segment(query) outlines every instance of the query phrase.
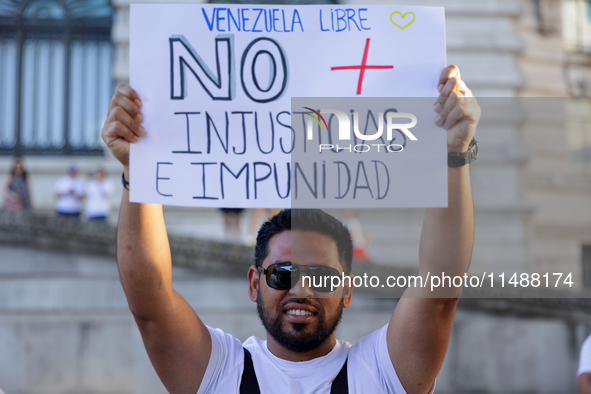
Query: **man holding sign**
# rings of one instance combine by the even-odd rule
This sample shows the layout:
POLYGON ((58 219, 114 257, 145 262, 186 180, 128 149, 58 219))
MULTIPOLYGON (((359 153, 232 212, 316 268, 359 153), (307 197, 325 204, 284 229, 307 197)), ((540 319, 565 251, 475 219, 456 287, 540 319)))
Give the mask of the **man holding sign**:
MULTIPOLYGON (((352 288, 345 283, 332 292, 332 297, 324 297, 331 289, 307 286, 297 274, 315 275, 314 271, 337 275, 350 273, 351 246, 349 235, 337 220, 319 211, 284 211, 263 226, 257 240, 256 264, 248 272, 250 299, 257 303, 259 314, 267 331, 267 341, 252 337, 243 344, 230 335, 206 326, 187 302, 171 286, 171 259, 161 205, 129 202, 129 190, 124 190, 120 212, 118 236, 118 262, 122 282, 130 308, 139 328, 152 363, 164 385, 172 393, 290 393, 427 393, 432 389, 446 352, 460 289, 452 288, 447 292, 434 295, 426 288, 409 288, 397 305, 389 324, 352 346, 336 339, 335 331, 342 310, 351 304, 352 288)), ((448 208, 427 208, 424 220, 419 253, 420 274, 463 275, 468 269, 473 242, 473 211, 468 164, 472 159, 452 160, 469 151, 480 116, 480 108, 462 79, 456 65, 444 69, 437 84, 440 95, 433 108, 438 114, 434 123, 447 130, 447 148, 450 155, 448 174, 448 208)), ((143 127, 142 100, 130 86, 119 85, 110 106, 110 112, 101 135, 113 154, 124 165, 123 180, 129 180, 129 147, 147 134, 143 127)))

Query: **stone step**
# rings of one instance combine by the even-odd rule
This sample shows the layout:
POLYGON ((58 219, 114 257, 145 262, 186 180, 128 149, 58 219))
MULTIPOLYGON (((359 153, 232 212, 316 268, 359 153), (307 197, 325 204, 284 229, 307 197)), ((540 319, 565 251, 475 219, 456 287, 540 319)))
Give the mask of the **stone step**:
MULTIPOLYGON (((79 254, 0 246, 0 313, 36 313, 56 312, 63 313, 116 312, 129 313, 127 302, 120 281, 116 262, 114 258, 79 254)), ((194 270, 175 266, 172 271, 173 285, 176 290, 183 295, 195 309, 207 311, 227 311, 253 308, 254 304, 246 297, 248 285, 245 269, 243 276, 237 275, 224 276, 201 273, 194 270), (219 288, 226 289, 218 293, 219 288)))

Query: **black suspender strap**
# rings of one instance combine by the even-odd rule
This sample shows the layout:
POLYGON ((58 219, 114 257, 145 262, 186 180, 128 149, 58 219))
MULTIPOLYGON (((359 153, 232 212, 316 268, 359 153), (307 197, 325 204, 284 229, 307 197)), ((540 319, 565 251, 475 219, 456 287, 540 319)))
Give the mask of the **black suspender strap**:
MULTIPOLYGON (((240 388, 240 394, 260 394, 260 390, 255 372, 251 354, 247 349, 244 349, 244 368, 240 388)), ((342 368, 332 383, 331 394, 348 394, 347 359, 342 368)))
POLYGON ((347 359, 342 368, 332 383, 331 394, 349 394, 348 387, 347 364, 347 359))
POLYGON ((240 386, 240 394, 260 394, 260 390, 257 378, 255 373, 251 353, 244 347, 244 369, 240 386))

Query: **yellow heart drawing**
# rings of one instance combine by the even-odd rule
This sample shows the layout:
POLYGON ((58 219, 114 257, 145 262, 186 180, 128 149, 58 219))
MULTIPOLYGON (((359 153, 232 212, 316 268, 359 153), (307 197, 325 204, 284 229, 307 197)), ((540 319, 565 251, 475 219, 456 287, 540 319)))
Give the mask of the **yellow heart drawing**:
POLYGON ((415 14, 412 12, 408 12, 404 14, 398 11, 394 11, 390 16, 390 20, 394 25, 402 30, 406 29, 408 27, 413 24, 416 18, 415 14), (395 14, 399 14, 403 21, 405 19, 407 15, 411 14, 413 17, 412 21, 403 26, 398 25, 392 18, 395 14))

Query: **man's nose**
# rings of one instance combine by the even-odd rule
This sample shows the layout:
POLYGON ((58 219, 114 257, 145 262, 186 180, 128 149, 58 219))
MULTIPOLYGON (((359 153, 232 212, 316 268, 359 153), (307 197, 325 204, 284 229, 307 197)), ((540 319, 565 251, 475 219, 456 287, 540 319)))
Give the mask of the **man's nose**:
POLYGON ((310 278, 306 278, 306 280, 302 280, 306 273, 302 273, 294 287, 291 288, 290 293, 291 298, 313 298, 314 294, 314 290, 310 287, 311 283, 308 282, 310 278))

